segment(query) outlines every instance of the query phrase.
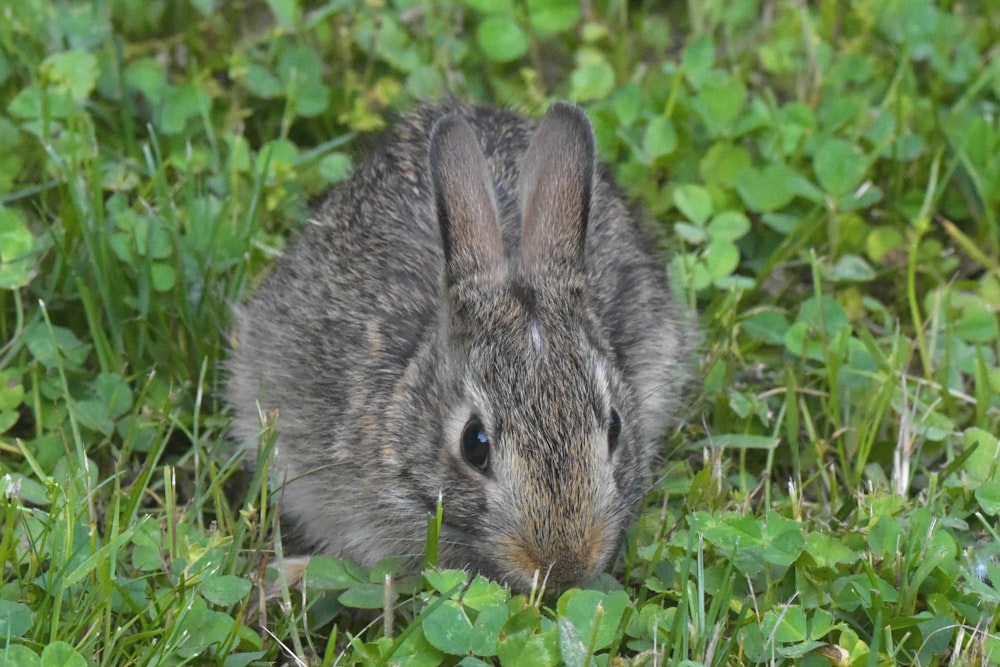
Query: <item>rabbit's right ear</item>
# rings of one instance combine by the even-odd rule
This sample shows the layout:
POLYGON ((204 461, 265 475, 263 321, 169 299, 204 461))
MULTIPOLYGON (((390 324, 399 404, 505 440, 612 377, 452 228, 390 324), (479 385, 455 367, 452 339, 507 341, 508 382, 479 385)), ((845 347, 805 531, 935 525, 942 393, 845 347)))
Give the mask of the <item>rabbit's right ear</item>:
POLYGON ((583 111, 575 105, 557 101, 539 123, 522 160, 519 187, 522 216, 522 259, 529 270, 539 274, 561 273, 580 277, 584 272, 584 252, 586 231, 588 223, 595 158, 594 140, 590 123, 583 111))
POLYGON ((471 126, 460 114, 453 113, 436 122, 431 134, 429 158, 438 219, 441 231, 445 259, 447 284, 453 285, 466 278, 474 277, 492 282, 502 281, 504 269, 504 250, 493 183, 486 159, 471 126))

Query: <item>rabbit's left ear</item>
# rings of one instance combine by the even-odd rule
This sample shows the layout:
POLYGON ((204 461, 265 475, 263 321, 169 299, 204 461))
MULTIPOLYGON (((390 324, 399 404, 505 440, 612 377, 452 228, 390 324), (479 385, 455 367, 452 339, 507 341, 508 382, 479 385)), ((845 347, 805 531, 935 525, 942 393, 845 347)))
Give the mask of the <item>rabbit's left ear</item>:
POLYGON ((584 245, 589 212, 594 169, 595 151, 591 126, 584 112, 578 106, 558 101, 548 111, 540 122, 521 163, 519 189, 522 218, 522 260, 529 271, 539 274, 560 273, 580 274, 584 272, 584 245))
POLYGON ((441 231, 445 260, 447 284, 453 285, 469 278, 495 283, 502 280, 505 264, 503 242, 493 184, 486 159, 471 126, 460 114, 452 113, 437 122, 431 133, 429 158, 438 219, 441 231))

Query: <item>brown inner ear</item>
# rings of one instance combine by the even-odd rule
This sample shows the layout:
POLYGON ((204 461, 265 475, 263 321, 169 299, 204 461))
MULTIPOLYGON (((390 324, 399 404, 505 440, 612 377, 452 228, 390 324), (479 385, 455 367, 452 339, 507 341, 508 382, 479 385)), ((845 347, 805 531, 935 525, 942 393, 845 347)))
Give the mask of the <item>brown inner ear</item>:
POLYGON ((504 250, 493 184, 487 162, 472 128, 462 116, 455 113, 441 119, 434 127, 430 140, 430 164, 437 211, 446 263, 446 278, 450 285, 472 276, 500 278, 503 270, 504 250))
POLYGON ((584 273, 584 243, 588 219, 594 167, 594 144, 590 122, 578 107, 565 103, 555 103, 540 122, 522 161, 519 185, 523 225, 522 258, 527 269, 538 274, 557 272, 584 273))

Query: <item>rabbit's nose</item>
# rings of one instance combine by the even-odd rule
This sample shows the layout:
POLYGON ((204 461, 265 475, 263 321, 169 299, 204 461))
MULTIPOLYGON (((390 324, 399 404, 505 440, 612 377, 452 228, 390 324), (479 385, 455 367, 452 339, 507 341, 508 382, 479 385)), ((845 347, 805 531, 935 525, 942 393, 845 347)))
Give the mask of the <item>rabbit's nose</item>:
POLYGON ((544 580, 549 589, 562 589, 582 582, 592 576, 603 564, 603 551, 600 540, 588 541, 586 543, 537 545, 516 544, 508 542, 500 550, 500 554, 508 569, 517 571, 520 579, 530 582, 536 570, 540 581, 544 580))
POLYGON ((558 589, 568 587, 580 583, 593 575, 596 568, 596 563, 579 551, 559 556, 546 568, 540 568, 540 573, 544 576, 547 569, 547 586, 558 589))

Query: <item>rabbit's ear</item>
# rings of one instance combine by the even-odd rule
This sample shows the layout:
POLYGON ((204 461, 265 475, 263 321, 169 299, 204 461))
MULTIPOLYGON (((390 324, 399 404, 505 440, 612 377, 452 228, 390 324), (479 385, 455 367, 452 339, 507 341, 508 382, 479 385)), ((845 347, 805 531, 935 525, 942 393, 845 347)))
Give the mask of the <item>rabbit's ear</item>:
POLYGON ((589 121, 581 109, 572 104, 557 102, 548 111, 539 123, 521 164, 519 190, 523 225, 522 258, 527 269, 542 274, 556 272, 584 273, 584 243, 589 212, 594 166, 594 141, 589 121))
POLYGON ((446 264, 446 281, 452 285, 472 275, 490 280, 501 280, 504 263, 504 251, 493 183, 487 162, 473 130, 466 120, 455 112, 436 122, 431 134, 429 157, 438 219, 440 225, 446 264))

